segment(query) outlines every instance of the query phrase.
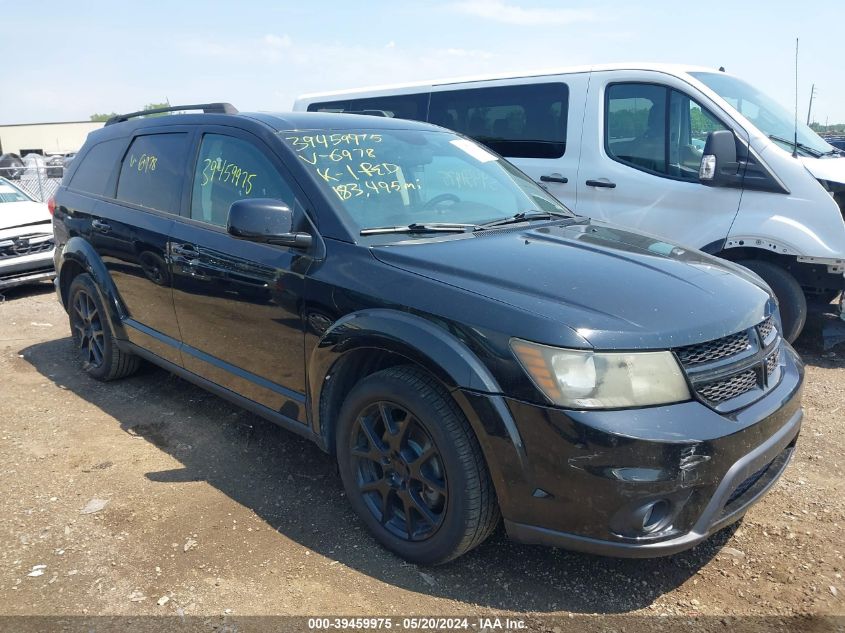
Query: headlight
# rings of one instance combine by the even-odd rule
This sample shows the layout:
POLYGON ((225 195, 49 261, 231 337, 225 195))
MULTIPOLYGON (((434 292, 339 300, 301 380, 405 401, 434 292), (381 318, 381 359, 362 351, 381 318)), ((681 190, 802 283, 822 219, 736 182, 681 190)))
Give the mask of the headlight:
POLYGON ((510 347, 534 383, 554 404, 569 408, 622 408, 664 404, 687 400, 691 397, 683 374, 673 354, 667 351, 610 353, 556 348, 512 338, 510 347))

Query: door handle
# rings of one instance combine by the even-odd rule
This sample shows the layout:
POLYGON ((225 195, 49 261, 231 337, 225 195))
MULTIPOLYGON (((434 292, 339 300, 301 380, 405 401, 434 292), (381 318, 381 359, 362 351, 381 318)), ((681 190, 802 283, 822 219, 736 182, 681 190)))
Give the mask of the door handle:
POLYGON ((568 183, 568 178, 565 177, 558 173, 551 173, 553 174, 541 175, 540 178, 540 182, 550 182, 564 184, 568 183))
POLYGON ((591 179, 584 182, 588 186, 600 188, 609 188, 611 189, 616 187, 616 183, 600 180, 595 180, 591 179))
POLYGON ((99 232, 103 233, 107 233, 111 230, 111 226, 109 224, 98 219, 94 219, 91 224, 93 229, 99 232))

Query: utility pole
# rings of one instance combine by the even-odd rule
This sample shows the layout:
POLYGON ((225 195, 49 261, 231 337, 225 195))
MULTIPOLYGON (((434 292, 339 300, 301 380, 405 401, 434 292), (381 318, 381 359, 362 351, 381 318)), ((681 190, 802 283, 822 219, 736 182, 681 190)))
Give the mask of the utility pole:
POLYGON ((814 83, 812 85, 810 95, 808 111, 807 118, 807 125, 809 126, 811 122, 811 115, 813 99, 816 92, 814 83))

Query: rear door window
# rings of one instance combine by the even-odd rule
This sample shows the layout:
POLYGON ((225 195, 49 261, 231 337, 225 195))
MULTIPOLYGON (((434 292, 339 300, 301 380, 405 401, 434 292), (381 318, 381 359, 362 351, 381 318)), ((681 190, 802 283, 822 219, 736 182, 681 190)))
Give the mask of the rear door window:
POLYGON ((562 83, 543 83, 522 85, 451 90, 431 93, 428 121, 467 135, 484 144, 506 157, 521 158, 559 158, 565 154, 568 110, 568 87, 562 83))
POLYGON ((295 198, 293 191, 266 155, 258 147, 245 140, 221 134, 207 134, 203 137, 193 181, 191 209, 191 218, 218 226, 226 226, 231 204, 238 200, 250 198, 268 198, 281 200, 293 208, 295 198))
POLYGON ((139 136, 134 139, 123 159, 117 189, 118 200, 161 211, 172 213, 179 212, 186 163, 188 159, 189 138, 187 133, 163 133, 139 136))

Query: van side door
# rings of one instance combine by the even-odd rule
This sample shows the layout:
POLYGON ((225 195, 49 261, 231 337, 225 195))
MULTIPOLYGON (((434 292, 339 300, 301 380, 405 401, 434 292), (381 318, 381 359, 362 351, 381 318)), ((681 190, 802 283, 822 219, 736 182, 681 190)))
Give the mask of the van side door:
POLYGON ((731 129, 714 104, 681 79, 664 73, 636 71, 599 71, 592 73, 585 116, 580 166, 577 177, 578 199, 575 212, 660 236, 670 241, 697 248, 714 248, 726 238, 738 211, 742 192, 741 188, 711 187, 698 183, 698 172, 707 134, 718 129, 731 129))
POLYGON ((227 233, 228 210, 234 201, 249 198, 269 198, 283 200, 294 212, 294 225, 307 223, 303 205, 304 197, 278 157, 259 139, 246 131, 227 126, 200 127, 195 161, 187 179, 191 198, 184 216, 174 221, 169 244, 175 308, 182 339, 182 355, 185 369, 301 423, 306 423, 304 333, 301 312, 305 275, 313 258, 301 250, 237 239, 227 233))
POLYGON ((580 126, 587 89, 587 73, 536 78, 524 78, 486 82, 482 85, 472 84, 465 87, 433 86, 429 108, 429 121, 462 133, 486 145, 512 162, 570 208, 576 205, 576 178, 580 149, 580 126))

